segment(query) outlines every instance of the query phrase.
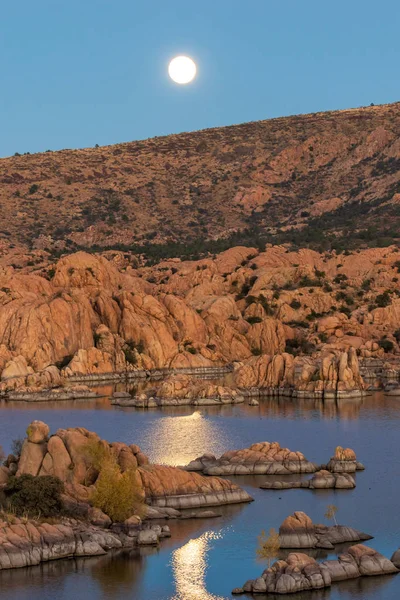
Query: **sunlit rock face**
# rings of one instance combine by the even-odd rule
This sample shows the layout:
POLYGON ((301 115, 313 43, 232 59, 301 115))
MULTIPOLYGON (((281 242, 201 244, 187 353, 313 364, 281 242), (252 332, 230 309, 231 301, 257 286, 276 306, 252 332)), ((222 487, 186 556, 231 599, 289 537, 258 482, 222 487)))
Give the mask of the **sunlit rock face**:
POLYGON ((325 256, 309 250, 289 252, 283 247, 267 247, 264 253, 252 248, 236 247, 211 258, 194 261, 168 260, 153 266, 139 266, 135 269, 98 255, 81 252, 62 258, 53 266, 37 272, 16 274, 11 268, 0 271, 0 393, 21 387, 28 389, 57 386, 63 378, 123 373, 154 368, 187 369, 237 364, 237 386, 242 387, 295 387, 302 393, 353 394, 364 389, 358 358, 380 358, 400 351, 397 340, 400 301, 396 294, 397 253, 394 248, 366 250, 339 258, 334 252, 325 256), (312 358, 312 362, 298 362, 306 356, 312 358))

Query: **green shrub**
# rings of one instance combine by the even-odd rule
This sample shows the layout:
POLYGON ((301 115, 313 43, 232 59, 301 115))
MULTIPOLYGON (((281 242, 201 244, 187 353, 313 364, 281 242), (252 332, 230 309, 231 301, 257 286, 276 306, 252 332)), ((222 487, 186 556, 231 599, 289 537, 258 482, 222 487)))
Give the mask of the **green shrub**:
POLYGON ((294 320, 287 323, 289 326, 294 327, 309 328, 309 323, 306 321, 300 321, 294 320))
POLYGON ((338 311, 345 314, 349 317, 351 316, 351 310, 348 306, 344 305, 341 305, 338 309, 338 311))
POLYGON ((126 361, 127 362, 130 364, 135 365, 137 362, 137 358, 133 350, 129 347, 124 347, 123 350, 126 361))
POLYGON ((378 342, 380 347, 384 349, 385 353, 389 353, 393 351, 394 347, 394 346, 393 342, 385 338, 383 338, 378 342))
POLYGON ((12 476, 5 487, 4 492, 7 504, 6 508, 14 510, 17 514, 21 515, 27 513, 34 516, 39 514, 45 517, 58 516, 62 510, 62 506, 61 495, 64 490, 64 485, 62 481, 56 477, 52 476, 36 476, 25 474, 18 477, 12 476))
POLYGON ((93 505, 101 510, 111 518, 114 522, 121 522, 128 518, 133 514, 141 514, 143 507, 143 503, 135 474, 135 470, 131 469, 122 473, 114 457, 111 456, 103 461, 91 500, 93 505))
POLYGON ((386 291, 376 297, 375 302, 378 307, 385 307, 391 304, 391 299, 390 294, 388 290, 386 290, 386 291))
POLYGON ((36 193, 39 190, 39 186, 36 184, 32 184, 29 189, 28 193, 31 195, 36 193))
POLYGON ((262 355, 261 354, 261 349, 259 348, 253 347, 251 350, 252 354, 256 356, 262 355))
POLYGON ((295 310, 298 310, 302 306, 300 301, 293 299, 290 304, 290 307, 295 310))

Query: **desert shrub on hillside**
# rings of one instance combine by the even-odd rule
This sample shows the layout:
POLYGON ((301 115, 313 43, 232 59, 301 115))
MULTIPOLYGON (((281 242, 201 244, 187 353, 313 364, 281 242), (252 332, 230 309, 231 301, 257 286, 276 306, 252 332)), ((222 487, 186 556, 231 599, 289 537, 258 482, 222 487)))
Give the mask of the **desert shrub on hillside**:
POLYGON ((390 293, 387 289, 385 292, 376 296, 375 302, 378 307, 385 307, 391 304, 391 300, 390 293))
POLYGON ((290 304, 290 307, 294 309, 295 310, 299 310, 297 309, 301 308, 301 302, 295 299, 293 299, 290 304))
POLYGON ((34 516, 40 515, 46 517, 58 516, 62 510, 62 506, 61 495, 64 490, 64 485, 62 481, 56 477, 52 476, 36 476, 25 474, 18 477, 14 476, 10 477, 4 489, 5 500, 6 504, 5 509, 12 509, 19 515, 28 514, 34 516))
POLYGON ((389 353, 393 352, 394 346, 393 342, 392 341, 385 338, 383 338, 378 342, 380 347, 386 352, 384 353, 389 353))

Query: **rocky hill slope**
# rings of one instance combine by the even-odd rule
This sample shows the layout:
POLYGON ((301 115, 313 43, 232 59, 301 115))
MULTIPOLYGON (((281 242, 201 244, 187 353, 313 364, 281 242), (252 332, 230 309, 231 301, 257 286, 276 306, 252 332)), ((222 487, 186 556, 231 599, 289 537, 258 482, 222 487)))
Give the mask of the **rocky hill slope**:
POLYGON ((39 262, 50 255, 84 249, 120 248, 133 250, 144 249, 149 257, 188 256, 207 250, 217 251, 239 244, 263 246, 266 240, 275 243, 292 242, 300 246, 309 245, 318 248, 385 245, 399 238, 400 210, 400 118, 399 104, 289 117, 84 150, 68 150, 31 155, 20 155, 0 160, 0 199, 1 213, 0 250, 9 263, 21 261, 12 257, 34 249, 34 256, 26 256, 22 264, 39 262))
POLYGON ((400 293, 399 288, 400 254, 397 247, 363 250, 340 255, 335 252, 318 253, 312 250, 289 251, 283 246, 271 247, 260 253, 256 248, 234 247, 212 258, 195 261, 167 260, 152 266, 133 267, 117 254, 112 262, 103 257, 80 252, 61 258, 54 267, 23 274, 9 266, 0 272, 0 368, 3 391, 23 386, 33 388, 59 382, 59 369, 65 375, 94 374, 154 367, 196 367, 224 365, 233 361, 246 361, 260 355, 274 355, 285 351, 295 355, 303 355, 354 348, 360 357, 377 357, 400 352, 400 293))

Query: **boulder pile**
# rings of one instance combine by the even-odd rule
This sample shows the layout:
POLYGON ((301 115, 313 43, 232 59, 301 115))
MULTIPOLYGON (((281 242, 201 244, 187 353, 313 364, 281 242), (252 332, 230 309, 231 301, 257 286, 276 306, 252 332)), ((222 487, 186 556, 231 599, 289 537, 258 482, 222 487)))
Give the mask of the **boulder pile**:
POLYGON ((286 518, 279 528, 279 540, 280 548, 285 549, 316 548, 333 549, 334 545, 343 543, 365 541, 373 537, 350 527, 340 525, 328 526, 320 524, 314 524, 311 519, 303 512, 298 511, 286 518))
POLYGON ((319 563, 308 555, 301 553, 290 553, 286 560, 279 560, 265 570, 259 578, 247 581, 242 588, 235 588, 231 593, 236 594, 251 593, 256 594, 261 593, 290 594, 302 591, 308 591, 330 587, 335 582, 366 576, 384 575, 398 573, 397 567, 388 559, 373 549, 363 545, 359 544, 351 547, 347 552, 340 555, 337 560, 329 560, 319 563))
POLYGON ((244 396, 237 390, 229 387, 218 385, 183 374, 171 375, 162 382, 160 386, 152 388, 132 398, 129 393, 116 393, 113 395, 112 404, 127 407, 131 406, 141 408, 152 408, 162 406, 173 406, 192 405, 196 406, 234 404, 244 402, 244 396))

